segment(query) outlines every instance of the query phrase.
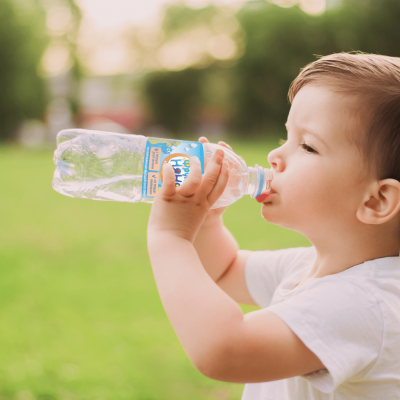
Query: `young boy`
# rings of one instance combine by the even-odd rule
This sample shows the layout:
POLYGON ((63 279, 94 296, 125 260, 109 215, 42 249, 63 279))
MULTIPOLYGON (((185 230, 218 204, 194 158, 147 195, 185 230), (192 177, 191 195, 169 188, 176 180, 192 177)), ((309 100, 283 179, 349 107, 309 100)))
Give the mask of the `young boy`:
POLYGON ((148 249, 159 293, 169 318, 188 356, 199 371, 210 378, 228 382, 246 383, 242 400, 370 399, 400 400, 400 108, 400 61, 396 58, 375 55, 342 53, 323 57, 304 68, 290 87, 289 97, 292 104, 287 123, 288 141, 267 155, 273 171, 272 189, 257 199, 262 205, 261 214, 266 221, 302 233, 311 241, 312 247, 259 251, 238 250, 238 245, 222 222, 222 209, 210 210, 225 188, 229 174, 220 151, 215 153, 202 176, 198 159, 192 157, 189 177, 179 189, 175 188, 172 167, 164 166, 164 181, 152 207, 148 229, 148 249), (243 315, 237 303, 257 305, 263 308, 243 315))

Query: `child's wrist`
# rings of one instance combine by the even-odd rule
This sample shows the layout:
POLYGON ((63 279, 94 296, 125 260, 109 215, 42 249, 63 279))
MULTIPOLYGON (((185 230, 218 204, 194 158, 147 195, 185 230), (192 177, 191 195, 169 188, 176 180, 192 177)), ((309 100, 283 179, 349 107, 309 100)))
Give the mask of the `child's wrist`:
POLYGON ((147 238, 148 249, 150 253, 153 252, 157 253, 161 251, 164 252, 167 250, 169 250, 179 242, 180 245, 185 242, 190 242, 190 240, 182 234, 175 232, 171 232, 166 231, 162 232, 153 233, 149 234, 147 238))
POLYGON ((205 228, 212 228, 216 226, 223 225, 222 213, 220 215, 209 217, 206 218, 202 224, 200 228, 200 229, 205 228))

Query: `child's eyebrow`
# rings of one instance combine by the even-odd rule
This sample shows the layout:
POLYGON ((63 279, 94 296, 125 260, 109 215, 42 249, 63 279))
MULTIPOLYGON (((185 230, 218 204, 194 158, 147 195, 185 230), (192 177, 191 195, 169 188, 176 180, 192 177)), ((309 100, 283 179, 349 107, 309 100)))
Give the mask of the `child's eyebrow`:
MULTIPOLYGON (((328 144, 323 140, 321 136, 320 136, 314 132, 310 130, 305 128, 301 128, 301 130, 313 136, 328 148, 329 148, 328 144)), ((286 121, 285 126, 288 131, 288 125, 286 121)))

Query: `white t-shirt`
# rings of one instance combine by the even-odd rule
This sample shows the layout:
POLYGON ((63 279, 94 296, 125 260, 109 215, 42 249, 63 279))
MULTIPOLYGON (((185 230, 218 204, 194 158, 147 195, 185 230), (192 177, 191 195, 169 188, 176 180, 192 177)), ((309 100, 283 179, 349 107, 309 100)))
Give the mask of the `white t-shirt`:
POLYGON ((258 305, 269 310, 279 316, 320 360, 326 368, 309 374, 271 382, 246 384, 241 400, 400 400, 400 256, 386 257, 368 261, 336 274, 310 280, 304 285, 293 287, 305 277, 312 266, 316 256, 315 247, 302 247, 270 251, 257 251, 251 254, 246 264, 245 275, 249 292, 258 305))

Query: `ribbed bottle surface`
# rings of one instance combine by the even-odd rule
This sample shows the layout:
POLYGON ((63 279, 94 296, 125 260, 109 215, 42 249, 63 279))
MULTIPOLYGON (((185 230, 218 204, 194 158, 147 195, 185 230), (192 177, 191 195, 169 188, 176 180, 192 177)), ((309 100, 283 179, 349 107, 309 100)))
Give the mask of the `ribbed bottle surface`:
POLYGON ((54 161, 56 168, 53 179, 53 188, 60 193, 72 197, 93 199, 97 200, 129 202, 140 202, 142 195, 142 176, 144 155, 147 139, 143 136, 100 132, 99 131, 69 130, 60 132, 57 137, 57 148, 54 154, 54 161))
MULTIPOLYGON (((57 137, 57 148, 54 154, 54 161, 56 168, 53 179, 53 188, 58 192, 67 196, 97 200, 128 202, 133 203, 143 201, 152 203, 153 199, 142 199, 142 176, 147 139, 145 136, 76 129, 60 131, 57 137)), ((216 149, 222 149, 225 153, 224 163, 229 167, 229 179, 225 191, 212 208, 216 208, 230 205, 246 194, 254 195, 261 185, 259 171, 254 168, 247 166, 243 159, 231 151, 217 144, 203 143, 205 169, 216 149)))
POLYGON ((205 167, 217 149, 223 150, 225 154, 224 163, 228 166, 229 172, 229 179, 225 190, 221 196, 212 208, 217 208, 230 205, 247 193, 250 175, 246 163, 235 153, 219 145, 210 143, 206 143, 202 145, 204 150, 205 167))

